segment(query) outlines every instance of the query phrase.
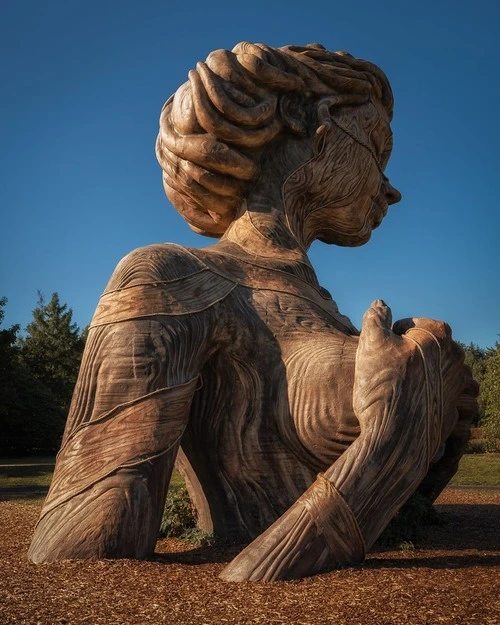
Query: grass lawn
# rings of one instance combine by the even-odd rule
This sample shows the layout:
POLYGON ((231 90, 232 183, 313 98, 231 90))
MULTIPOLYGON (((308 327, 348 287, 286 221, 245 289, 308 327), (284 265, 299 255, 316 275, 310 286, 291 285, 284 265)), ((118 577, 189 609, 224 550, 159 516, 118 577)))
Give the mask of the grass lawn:
POLYGON ((55 456, 41 456, 19 457, 4 457, 0 456, 0 466, 3 465, 30 464, 28 465, 39 464, 46 464, 55 465, 55 456))
MULTIPOLYGON (((26 458, 4 459, 0 458, 0 486, 0 488, 6 489, 22 487, 48 487, 51 481, 54 458, 26 458), (41 466, 36 466, 37 462, 41 466)), ((451 485, 494 486, 500 487, 500 454, 470 454, 463 456, 457 473, 451 481, 451 485)), ((183 484, 183 479, 178 471, 174 470, 171 481, 171 488, 177 488, 183 484)))
POLYGON ((500 454, 467 454, 462 457, 457 474, 452 479, 450 483, 452 485, 494 486, 500 487, 500 454))
POLYGON ((184 486, 184 480, 180 474, 175 468, 172 473, 170 484, 170 488, 177 488, 181 486, 184 486))
MULTIPOLYGON (((25 487, 49 487, 52 479, 55 458, 47 458, 0 458, 0 488, 7 489, 25 487)), ((170 487, 175 488, 184 485, 184 480, 177 470, 174 469, 171 479, 170 487)))
POLYGON ((52 471, 37 472, 36 474, 14 475, 0 475, 0 488, 29 487, 47 487, 50 485, 52 478, 52 471))

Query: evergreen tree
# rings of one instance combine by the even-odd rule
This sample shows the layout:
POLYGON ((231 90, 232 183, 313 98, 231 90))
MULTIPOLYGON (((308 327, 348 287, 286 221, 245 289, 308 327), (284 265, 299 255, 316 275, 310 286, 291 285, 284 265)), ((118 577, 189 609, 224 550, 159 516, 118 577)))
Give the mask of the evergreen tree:
MULTIPOLYGON (((14 373, 16 354, 16 346, 17 334, 19 330, 19 325, 14 325, 7 329, 0 329, 0 424, 5 426, 8 412, 8 407, 14 403, 17 396, 16 387, 16 377, 14 373)), ((0 326, 2 325, 5 314, 4 309, 7 303, 7 298, 3 297, 0 300, 0 326)))
MULTIPOLYGON (((64 414, 56 399, 48 388, 34 376, 27 366, 20 360, 17 342, 18 324, 0 331, 0 454, 5 455, 21 455, 35 453, 50 453, 57 450, 64 425, 64 414)), ((0 326, 4 318, 4 308, 7 302, 6 298, 0 298, 0 326)))
POLYGON ((470 367, 474 379, 475 379, 480 385, 484 377, 486 366, 486 362, 491 352, 491 349, 484 349, 472 342, 466 346, 461 344, 465 352, 465 364, 470 367))
MULTIPOLYGON (((15 358, 16 350, 15 346, 19 329, 19 325, 14 325, 7 329, 0 329, 0 393, 2 392, 9 377, 13 359, 15 358)), ((4 309, 7 303, 7 297, 0 297, 0 326, 2 325, 5 315, 4 309)))
POLYGON ((61 304, 57 293, 53 293, 50 300, 47 304, 43 296, 39 291, 39 298, 37 307, 33 310, 33 320, 26 328, 26 336, 20 342, 20 351, 21 359, 38 381, 50 390, 62 410, 67 412, 76 380, 84 345, 84 340, 77 325, 72 320, 72 310, 68 308, 66 304, 61 304))

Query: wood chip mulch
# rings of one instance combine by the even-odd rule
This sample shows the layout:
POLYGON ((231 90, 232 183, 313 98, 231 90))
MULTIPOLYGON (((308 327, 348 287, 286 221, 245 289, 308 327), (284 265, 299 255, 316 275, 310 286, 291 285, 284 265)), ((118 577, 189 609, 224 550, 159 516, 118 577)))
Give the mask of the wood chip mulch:
POLYGON ((447 490, 438 501, 438 510, 444 524, 427 528, 425 540, 413 551, 379 551, 370 554, 363 566, 335 571, 299 581, 267 583, 229 583, 219 580, 218 575, 233 553, 229 550, 212 548, 196 549, 173 539, 158 542, 156 559, 149 561, 72 561, 46 565, 33 565, 25 559, 31 535, 40 510, 37 504, 0 501, 0 625, 141 625, 166 623, 170 625, 239 624, 335 625, 442 624, 492 625, 500 623, 500 493, 447 490))

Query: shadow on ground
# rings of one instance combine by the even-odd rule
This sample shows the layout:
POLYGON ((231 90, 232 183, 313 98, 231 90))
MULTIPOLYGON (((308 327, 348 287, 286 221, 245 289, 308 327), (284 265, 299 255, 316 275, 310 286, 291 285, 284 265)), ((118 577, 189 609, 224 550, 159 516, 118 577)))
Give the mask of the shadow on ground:
MULTIPOLYGON (((423 568, 442 569, 484 566, 492 567, 500 565, 500 556, 486 553, 500 550, 500 540, 498 528, 500 527, 500 505, 488 504, 461 504, 459 505, 436 505, 441 523, 424 527, 424 537, 406 557, 402 551, 394 552, 387 548, 377 547, 362 566, 368 568, 423 568), (442 551, 466 551, 471 550, 481 552, 476 554, 442 555, 442 551), (388 552, 395 554, 391 557, 386 557, 388 552)), ((220 563, 229 562, 243 547, 232 545, 196 548, 184 552, 156 553, 153 559, 167 564, 174 563, 189 565, 197 565, 205 563, 220 563)))

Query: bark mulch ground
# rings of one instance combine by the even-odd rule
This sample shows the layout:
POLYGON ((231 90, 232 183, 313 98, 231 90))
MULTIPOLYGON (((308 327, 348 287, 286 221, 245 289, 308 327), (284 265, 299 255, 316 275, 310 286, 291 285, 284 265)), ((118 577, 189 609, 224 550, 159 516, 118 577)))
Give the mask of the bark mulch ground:
POLYGON ((233 624, 341 625, 442 624, 492 625, 499 623, 500 493, 447 490, 438 501, 438 510, 444 524, 427 528, 425 540, 413 551, 379 551, 370 554, 363 566, 334 571, 301 581, 266 583, 225 583, 218 579, 219 573, 232 554, 230 550, 212 548, 196 549, 178 541, 164 540, 158 543, 156 557, 150 561, 75 561, 36 566, 27 562, 26 556, 31 534, 39 512, 38 504, 0 501, 0 625, 141 625, 167 623, 172 625, 233 624))

